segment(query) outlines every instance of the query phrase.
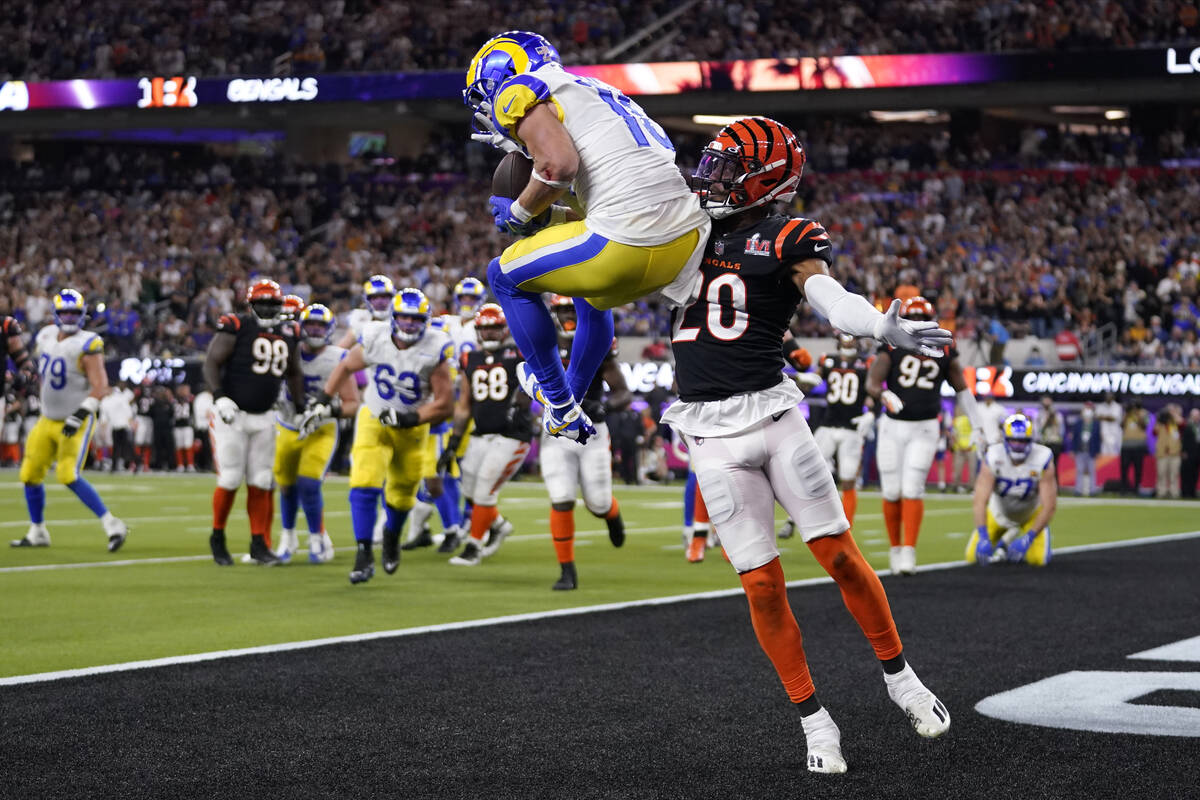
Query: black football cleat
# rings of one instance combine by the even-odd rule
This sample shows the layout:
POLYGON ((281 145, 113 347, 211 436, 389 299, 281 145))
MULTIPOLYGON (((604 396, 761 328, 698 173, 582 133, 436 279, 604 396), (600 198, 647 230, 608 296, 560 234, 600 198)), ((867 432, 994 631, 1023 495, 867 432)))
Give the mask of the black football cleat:
POLYGON ((463 537, 458 530, 445 531, 443 540, 439 546, 437 552, 445 554, 451 554, 456 553, 460 545, 464 541, 463 537))
POLYGON ((261 535, 256 535, 251 537, 250 550, 250 558, 255 562, 261 566, 276 566, 284 563, 279 557, 274 554, 266 543, 265 538, 261 535))
POLYGON ((552 587, 553 590, 558 591, 573 590, 577 589, 577 573, 573 562, 568 562, 561 565, 561 575, 558 581, 552 587))
POLYGON ((419 533, 402 544, 399 548, 404 551, 409 551, 434 545, 430 528, 426 523, 421 529, 419 533))
POLYGON ((354 567, 349 574, 349 579, 352 584, 366 583, 374 576, 374 557, 369 543, 358 543, 354 567))
POLYGON ((391 530, 385 527, 383 534, 382 551, 382 564, 384 572, 389 575, 394 574, 398 567, 401 559, 399 542, 400 532, 391 530))
POLYGON ((626 536, 624 522, 619 512, 614 518, 605 520, 608 530, 609 537, 611 542, 614 547, 620 547, 624 544, 626 536))
POLYGON ((233 565, 234 561, 228 550, 226 544, 225 533, 224 529, 214 528, 210 540, 210 546, 215 563, 220 566, 228 566, 233 565))

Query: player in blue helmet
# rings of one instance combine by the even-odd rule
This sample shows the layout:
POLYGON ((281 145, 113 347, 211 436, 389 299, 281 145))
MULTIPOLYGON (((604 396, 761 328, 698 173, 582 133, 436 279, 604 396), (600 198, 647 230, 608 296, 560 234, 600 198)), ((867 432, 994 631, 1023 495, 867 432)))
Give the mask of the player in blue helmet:
POLYGON ((974 520, 976 529, 967 544, 966 559, 969 563, 1023 562, 1037 566, 1045 566, 1051 558, 1050 522, 1056 510, 1057 486, 1053 454, 1047 446, 1033 442, 1033 422, 1023 414, 1017 413, 1006 418, 1003 424, 1003 439, 986 450, 976 483, 974 498, 974 520))
POLYGON ((347 319, 348 330, 337 345, 348 349, 354 345, 366 324, 371 321, 388 321, 396 291, 393 281, 385 275, 377 274, 369 277, 362 285, 362 295, 365 307, 355 309, 350 312, 347 319))
POLYGON ((422 338, 429 326, 430 314, 430 303, 422 292, 414 288, 405 288, 396 295, 392 308, 392 319, 394 332, 397 337, 411 345, 422 338))
POLYGON ((465 322, 473 319, 475 314, 483 303, 486 292, 483 284, 478 278, 468 277, 461 280, 455 285, 453 293, 456 305, 456 311, 460 319, 465 322))
POLYGON ((534 32, 512 31, 493 37, 475 54, 467 74, 464 100, 474 113, 477 140, 508 152, 522 152, 533 160, 531 178, 516 198, 490 197, 489 202, 497 227, 519 239, 488 265, 488 285, 508 317, 515 342, 527 360, 517 372, 524 390, 546 407, 542 422, 546 433, 583 442, 596 431, 579 403, 607 355, 615 332, 610 309, 659 290, 672 304, 690 303, 711 222, 675 165, 674 147, 661 127, 620 90, 592 78, 579 78, 563 70, 554 46, 534 32), (548 292, 574 298, 579 328, 568 367, 558 359, 556 328, 541 295, 548 292))

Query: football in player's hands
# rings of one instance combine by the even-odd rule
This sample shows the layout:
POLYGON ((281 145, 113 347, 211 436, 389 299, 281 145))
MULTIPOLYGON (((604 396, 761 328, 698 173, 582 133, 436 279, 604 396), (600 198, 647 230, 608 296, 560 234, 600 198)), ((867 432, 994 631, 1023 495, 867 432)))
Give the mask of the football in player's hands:
POLYGON ((516 199, 528 183, 532 174, 533 162, 523 154, 519 152, 509 152, 500 162, 493 175, 491 195, 512 199, 516 199))

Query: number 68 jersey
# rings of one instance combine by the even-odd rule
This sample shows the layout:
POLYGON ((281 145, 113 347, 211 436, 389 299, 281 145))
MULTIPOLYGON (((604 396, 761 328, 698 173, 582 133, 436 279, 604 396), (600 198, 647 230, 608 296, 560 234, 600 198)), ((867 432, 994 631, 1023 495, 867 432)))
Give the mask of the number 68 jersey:
POLYGON ((506 346, 494 352, 477 349, 469 351, 463 357, 463 372, 471 398, 475 434, 496 434, 528 443, 532 438, 531 416, 528 410, 519 408, 514 400, 520 390, 515 367, 524 359, 515 347, 506 346))
POLYGON ((410 409, 421 405, 432 396, 430 378, 435 368, 443 362, 454 362, 454 343, 444 331, 429 327, 420 339, 403 350, 397 347, 392 338, 393 331, 391 321, 371 321, 364 326, 359 342, 362 347, 368 382, 364 395, 364 401, 371 414, 377 417, 385 408, 410 409))
POLYGON ((1044 472, 1052 463, 1053 453, 1047 446, 1036 443, 1032 444, 1028 456, 1018 464, 1012 460, 1004 443, 1000 442, 989 446, 985 455, 986 464, 995 475, 995 484, 992 495, 989 499, 989 508, 998 520, 1006 519, 1017 524, 1023 524, 1032 517, 1039 504, 1039 482, 1044 472))
POLYGON ((36 338, 39 371, 41 378, 41 396, 42 414, 48 418, 57 421, 64 420, 75 411, 89 394, 90 386, 82 365, 82 356, 103 353, 103 342, 96 334, 80 330, 62 340, 58 340, 59 328, 55 325, 47 325, 40 330, 36 338))

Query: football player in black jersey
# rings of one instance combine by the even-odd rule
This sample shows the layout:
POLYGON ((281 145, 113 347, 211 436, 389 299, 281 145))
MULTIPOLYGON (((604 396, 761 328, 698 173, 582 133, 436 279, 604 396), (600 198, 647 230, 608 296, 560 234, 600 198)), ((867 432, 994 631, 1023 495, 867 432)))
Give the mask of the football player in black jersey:
MULTIPOLYGON (((0 337, 4 344, 4 353, 13 363, 16 369, 13 374, 13 389, 20 389, 34 378, 33 364, 24 340, 22 328, 17 320, 8 316, 0 315, 0 337)), ((7 379, 9 374, 6 369, 0 368, 0 421, 5 417, 5 399, 8 395, 7 379)))
POLYGON ((206 383, 213 388, 215 398, 211 431, 218 476, 213 498, 213 532, 209 542, 215 563, 230 566, 233 562, 226 545, 225 528, 238 486, 245 480, 248 494, 247 503, 251 534, 250 557, 262 566, 280 563, 269 547, 273 513, 274 407, 285 377, 298 413, 304 411, 305 393, 295 326, 283 320, 283 295, 278 284, 270 280, 258 280, 249 287, 246 298, 250 313, 222 315, 202 368, 206 383))
POLYGON ((837 352, 822 357, 817 372, 826 385, 826 407, 819 426, 814 433, 815 440, 831 471, 836 470, 843 506, 848 521, 852 526, 857 504, 856 484, 861 465, 864 442, 873 430, 874 416, 863 407, 873 408, 874 402, 867 393, 867 366, 860 354, 857 338, 849 334, 839 334, 837 352))
POLYGON ((520 390, 515 367, 524 359, 511 340, 504 312, 498 304, 488 303, 481 306, 474 316, 474 331, 480 346, 462 353, 462 371, 451 434, 438 461, 439 474, 448 469, 457 452, 470 422, 474 422, 467 450, 460 464, 464 494, 471 505, 470 533, 463 551, 451 560, 451 564, 471 566, 496 552, 506 536, 512 531, 512 524, 499 515, 497 506, 500 488, 518 472, 529 452, 533 423, 528 396, 520 390), (491 535, 485 546, 484 539, 490 530, 491 535))
POLYGON ((859 623, 881 663, 888 692, 921 736, 937 737, 949 728, 949 713, 908 666, 882 585, 853 540, 832 477, 797 406, 804 394, 783 373, 782 336, 800 300, 805 299, 836 328, 855 336, 867 336, 896 345, 937 352, 951 340, 936 324, 901 321, 897 302, 884 315, 829 276, 831 238, 817 221, 773 214, 769 203, 793 198, 806 157, 794 134, 778 121, 748 117, 723 128, 705 150, 692 182, 703 205, 716 220, 703 260, 697 301, 673 314, 673 342, 680 399, 663 416, 686 441, 713 524, 746 592, 755 634, 800 713, 808 747, 808 770, 818 772, 845 772, 838 728, 817 698, 805 658, 799 627, 789 605, 774 532, 774 505, 777 500, 796 521, 802 539, 840 587, 846 607, 859 623))
MULTIPOLYGON (((581 489, 585 505, 592 514, 607 523, 610 541, 619 548, 625 540, 624 524, 612 487, 611 439, 605 419, 608 412, 628 408, 632 395, 616 360, 616 339, 580 402, 582 409, 594 424, 595 432, 583 445, 561 437, 544 434, 540 439, 539 462, 551 503, 550 526, 560 570, 560 579, 551 587, 556 590, 572 590, 577 588, 577 572, 574 561, 574 544, 575 532, 574 511, 577 490, 581 489)), ((558 331, 560 356, 565 364, 570 360, 577 324, 576 309, 572 298, 553 294, 549 302, 558 331)))
MULTIPOLYGON (((968 391, 954 345, 950 344, 934 355, 909 348, 883 347, 871 365, 866 390, 881 403, 886 413, 879 423, 876 460, 880 475, 884 519, 891 546, 889 556, 892 574, 914 574, 916 569, 916 547, 924 510, 923 498, 927 479, 936 453, 940 430, 938 420, 941 410, 941 384, 945 379, 956 392, 958 401, 975 431, 982 430, 981 416, 973 394, 968 391)), ((906 320, 931 321, 934 317, 933 306, 924 298, 916 295, 903 302, 901 314, 906 320)))

